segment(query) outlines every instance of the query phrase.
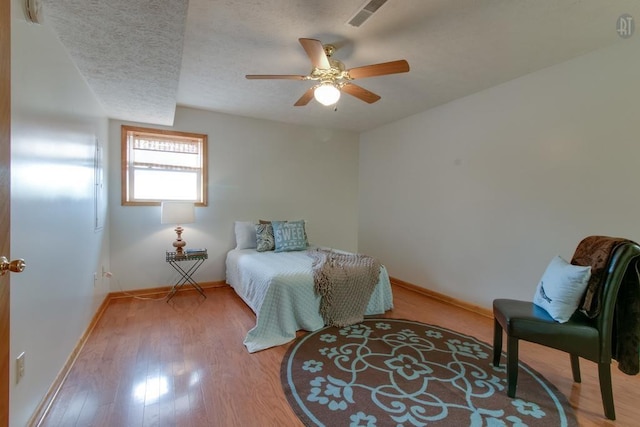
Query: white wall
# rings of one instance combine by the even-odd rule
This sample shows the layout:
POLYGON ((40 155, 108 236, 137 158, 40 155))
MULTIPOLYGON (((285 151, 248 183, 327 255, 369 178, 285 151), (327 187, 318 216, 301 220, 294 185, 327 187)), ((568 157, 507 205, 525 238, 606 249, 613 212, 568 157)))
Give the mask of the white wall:
POLYGON ((11 363, 10 408, 10 426, 24 426, 51 385, 87 327, 98 306, 108 291, 108 283, 100 280, 94 286, 93 273, 99 270, 101 263, 108 263, 108 242, 106 228, 98 232, 94 228, 94 150, 95 138, 106 147, 108 123, 102 109, 73 65, 53 32, 45 26, 26 23, 22 13, 22 1, 14 0, 12 4, 12 55, 11 60, 12 96, 11 251, 12 258, 25 258, 27 266, 25 272, 11 276, 11 331, 10 354, 13 361, 21 352, 25 352, 26 374, 16 386, 15 365, 11 363))
MULTIPOLYGON (((307 233, 311 243, 350 250, 357 250, 358 134, 290 125, 178 107, 173 130, 208 134, 209 148, 209 207, 196 208, 196 223, 183 225, 187 247, 208 248, 209 259, 196 274, 195 279, 202 282, 225 280, 224 260, 227 251, 235 246, 233 231, 234 220, 283 219, 307 221, 307 233)), ((113 291, 170 285, 177 276, 163 258, 165 250, 170 250, 175 236, 174 227, 160 224, 160 207, 121 206, 120 139, 120 128, 123 122, 111 121, 109 130, 111 151, 110 172, 111 271, 114 275, 111 284, 113 291)), ((141 126, 146 124, 124 123, 141 126)))
POLYGON ((611 47, 532 74, 360 135, 359 250, 379 257, 394 277, 488 308, 495 297, 532 298, 536 284, 550 259, 557 254, 569 259, 581 238, 596 234, 619 236, 640 241, 640 199, 638 195, 638 168, 640 157, 640 39, 635 37, 611 47))

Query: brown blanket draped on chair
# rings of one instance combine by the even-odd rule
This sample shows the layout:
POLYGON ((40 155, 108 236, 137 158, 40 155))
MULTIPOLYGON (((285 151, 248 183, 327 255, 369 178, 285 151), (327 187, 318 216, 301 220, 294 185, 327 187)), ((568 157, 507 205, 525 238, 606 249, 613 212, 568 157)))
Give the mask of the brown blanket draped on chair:
MULTIPOLYGON (((615 318, 613 330, 612 351, 613 358, 618 361, 618 369, 627 375, 637 375, 640 371, 640 276, 636 259, 628 268, 621 285, 616 302, 615 318)), ((588 318, 595 318, 600 313, 603 281, 610 258, 614 250, 620 243, 631 242, 627 239, 602 236, 588 236, 579 243, 570 264, 592 267, 590 280, 581 303, 580 309, 588 318)))

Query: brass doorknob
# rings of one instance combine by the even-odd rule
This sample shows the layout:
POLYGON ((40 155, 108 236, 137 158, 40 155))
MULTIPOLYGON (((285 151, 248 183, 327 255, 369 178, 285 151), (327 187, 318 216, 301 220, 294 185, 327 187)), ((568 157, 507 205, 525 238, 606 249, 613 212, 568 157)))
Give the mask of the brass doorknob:
POLYGON ((0 256, 0 275, 4 275, 8 271, 19 273, 23 271, 26 267, 26 263, 25 263, 24 259, 18 259, 10 261, 4 256, 0 256))

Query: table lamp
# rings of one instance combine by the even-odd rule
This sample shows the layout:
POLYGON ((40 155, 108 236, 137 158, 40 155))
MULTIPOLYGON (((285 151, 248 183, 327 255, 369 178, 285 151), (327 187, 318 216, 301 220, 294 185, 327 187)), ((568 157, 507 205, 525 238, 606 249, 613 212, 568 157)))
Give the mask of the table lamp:
POLYGON ((184 252, 183 248, 186 246, 186 242, 181 237, 183 230, 180 224, 195 223, 195 208, 193 202, 173 201, 163 201, 161 205, 161 224, 176 224, 177 226, 175 230, 177 237, 173 244, 176 249, 176 256, 183 256, 184 252))

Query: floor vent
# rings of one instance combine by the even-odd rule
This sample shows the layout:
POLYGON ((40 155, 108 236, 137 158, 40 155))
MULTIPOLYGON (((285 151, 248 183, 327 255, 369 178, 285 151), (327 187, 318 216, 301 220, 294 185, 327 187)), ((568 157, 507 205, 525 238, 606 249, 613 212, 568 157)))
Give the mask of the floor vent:
POLYGON ((354 27, 360 27, 382 6, 389 0, 369 0, 350 18, 347 24, 354 27))

